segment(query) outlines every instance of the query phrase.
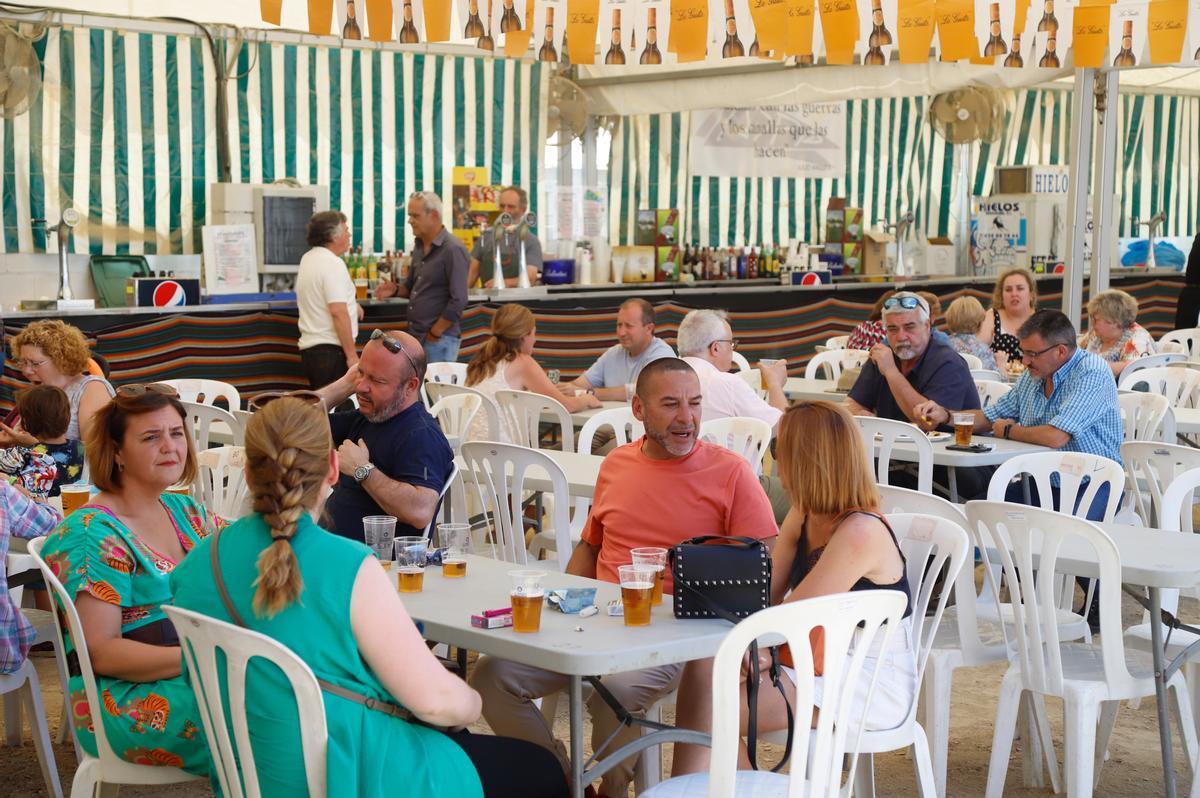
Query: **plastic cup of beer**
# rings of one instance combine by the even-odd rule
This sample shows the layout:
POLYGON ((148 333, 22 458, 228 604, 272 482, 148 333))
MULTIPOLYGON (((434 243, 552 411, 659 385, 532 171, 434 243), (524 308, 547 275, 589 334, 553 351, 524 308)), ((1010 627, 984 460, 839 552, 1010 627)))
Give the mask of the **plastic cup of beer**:
POLYGON ((470 524, 445 523, 437 526, 439 545, 442 549, 442 574, 444 578, 465 578, 467 565, 466 556, 470 547, 470 524))
POLYGON ((646 626, 650 625, 651 607, 656 570, 654 565, 632 564, 618 567, 622 595, 624 626, 646 626))
POLYGON ((974 415, 969 412, 957 412, 952 414, 952 420, 955 432, 955 444, 959 446, 971 446, 974 424, 974 415))
POLYGON ((91 493, 91 485, 84 483, 74 483, 72 484, 66 484, 61 486, 61 498, 64 515, 68 515, 83 506, 89 501, 91 493))
POLYGON ((398 573, 398 588, 400 593, 420 593, 423 588, 423 579, 426 563, 427 539, 422 536, 401 536, 394 539, 396 566, 398 573))
POLYGON ((373 551, 378 559, 382 561, 392 560, 393 542, 397 520, 394 516, 380 515, 363 517, 364 541, 373 551))
POLYGON ((191 487, 187 485, 174 485, 167 488, 165 492, 179 495, 191 495, 191 487))
POLYGON ((356 295, 356 300, 364 300, 368 298, 368 293, 369 281, 364 278, 354 279, 356 295))
POLYGON ((539 630, 544 594, 543 580, 546 575, 545 571, 523 570, 509 571, 511 582, 510 596, 513 619, 513 631, 521 633, 534 633, 539 630))
POLYGON ((639 547, 631 550, 632 564, 637 565, 649 565, 655 568, 654 586, 651 605, 656 606, 662 605, 663 586, 667 556, 667 549, 656 547, 639 547))
POLYGON ((763 358, 759 360, 760 372, 760 387, 765 390, 767 387, 765 379, 761 378, 762 371, 769 369, 779 362, 779 359, 763 358))

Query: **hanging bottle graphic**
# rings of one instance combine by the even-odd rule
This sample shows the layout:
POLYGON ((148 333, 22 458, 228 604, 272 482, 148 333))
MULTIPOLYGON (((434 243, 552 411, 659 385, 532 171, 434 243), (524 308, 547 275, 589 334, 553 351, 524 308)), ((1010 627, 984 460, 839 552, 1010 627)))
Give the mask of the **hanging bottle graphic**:
POLYGON ((647 13, 647 22, 646 43, 639 59, 639 64, 662 64, 662 56, 657 44, 657 8, 648 8, 647 13))
POLYGON ((473 39, 478 39, 484 35, 485 30, 479 14, 478 0, 469 0, 468 8, 469 14, 464 30, 464 38, 473 39))
POLYGON ((405 0, 403 4, 402 21, 402 25, 399 35, 399 42, 409 44, 420 43, 420 37, 413 20, 413 12, 411 0, 405 0))
POLYGON ((886 64, 886 57, 881 47, 877 45, 871 45, 863 58, 863 65, 879 66, 886 64))
POLYGON ((492 30, 492 8, 490 0, 487 1, 487 22, 483 33, 478 40, 478 48, 487 51, 494 51, 495 47, 495 43, 491 34, 492 30))
POLYGON ((1054 12, 1054 4, 1053 0, 1045 0, 1044 5, 1044 13, 1038 24, 1037 32, 1057 32, 1059 24, 1054 12))
POLYGON ((1047 37, 1045 53, 1038 63, 1039 67, 1050 68, 1060 68, 1060 62, 1056 52, 1056 41, 1057 31, 1050 31, 1047 37))
POLYGON ((621 45, 621 9, 614 9, 612 12, 612 21, 610 47, 605 56, 604 63, 609 64, 622 65, 626 63, 625 55, 621 45))
POLYGON ((749 50, 748 56, 753 57, 758 57, 760 54, 760 49, 758 41, 757 33, 756 33, 749 50))
POLYGON ((881 0, 872 0, 872 29, 868 42, 869 48, 880 48, 890 46, 893 42, 893 38, 890 32, 886 27, 883 12, 881 6, 881 0))
POLYGON ((998 2, 993 2, 990 7, 989 39, 985 46, 984 56, 992 57, 1007 54, 1007 46, 1002 37, 1002 32, 1000 20, 1000 6, 998 2))
POLYGON ((1124 20, 1123 25, 1121 44, 1121 48, 1114 60, 1113 66, 1118 67, 1131 67, 1136 65, 1136 59, 1132 50, 1132 20, 1124 20))
POLYGON ((544 38, 543 43, 538 52, 538 60, 545 62, 555 62, 559 59, 553 43, 554 39, 554 17, 555 11, 554 7, 547 7, 544 31, 544 38))
POLYGON ((362 34, 356 20, 355 0, 347 0, 346 7, 346 21, 343 27, 342 34, 342 39, 362 40, 362 34))
POLYGON ((503 0, 504 9, 500 23, 501 32, 504 33, 521 30, 521 22, 515 11, 514 4, 514 0, 503 0))
POLYGON ((740 57, 745 55, 745 51, 737 33, 736 23, 733 0, 724 0, 726 24, 726 38, 722 50, 722 58, 740 57))
POLYGON ((1003 67, 1019 68, 1023 67, 1023 59, 1020 53, 1021 41, 1020 34, 1014 33, 1012 48, 1008 55, 1003 62, 1003 67))

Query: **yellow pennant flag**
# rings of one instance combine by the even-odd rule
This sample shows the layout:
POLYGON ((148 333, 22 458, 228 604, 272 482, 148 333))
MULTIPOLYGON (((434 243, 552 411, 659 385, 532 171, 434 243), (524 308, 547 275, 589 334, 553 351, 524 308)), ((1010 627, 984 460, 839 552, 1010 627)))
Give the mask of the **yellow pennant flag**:
POLYGON ((935 10, 941 61, 951 62, 967 59, 978 59, 980 54, 974 28, 974 6, 972 0, 937 0, 935 10))
POLYGON ((1149 4, 1148 23, 1149 60, 1151 64, 1173 64, 1178 63, 1183 59, 1182 52, 1187 33, 1188 0, 1156 0, 1149 4))
POLYGON ((308 18, 309 32, 316 35, 331 35, 333 15, 333 0, 308 0, 308 18))
POLYGON ((521 58, 526 54, 529 48, 529 42, 532 37, 534 14, 534 0, 526 0, 525 29, 506 33, 504 49, 505 55, 512 58, 521 58))
POLYGON ((599 0, 568 0, 568 10, 566 31, 568 56, 572 64, 591 64, 595 62, 596 39, 599 20, 599 0))
POLYGON ((811 59, 813 54, 814 14, 815 9, 814 0, 787 0, 786 6, 785 31, 785 55, 791 55, 811 59))
POLYGON ((826 50, 826 63, 844 65, 853 63, 854 49, 859 34, 859 22, 855 0, 818 0, 821 21, 826 50))
POLYGON ((759 46, 761 52, 774 51, 782 51, 785 46, 785 25, 787 14, 787 8, 785 0, 750 0, 749 6, 759 46))
POLYGON ((705 59, 707 51, 708 23, 708 0, 671 0, 670 5, 671 21, 668 42, 668 51, 676 53, 680 62, 687 62, 705 59))
POLYGON ((263 21, 270 24, 281 25, 281 18, 282 0, 260 0, 261 17, 263 21))
POLYGON ((388 0, 365 0, 368 26, 367 37, 370 41, 385 42, 392 40, 392 3, 388 0))
POLYGON ((935 5, 934 0, 900 0, 898 11, 898 37, 899 59, 902 64, 919 64, 928 62, 934 31, 934 21, 935 5))
POLYGON ((1104 58, 1109 36, 1110 10, 1109 5, 1094 5, 1090 6, 1078 6, 1074 9, 1072 35, 1072 50, 1074 57, 1074 63, 1077 68, 1097 68, 1105 65, 1104 58))
POLYGON ((441 42, 450 40, 451 16, 452 0, 423 0, 423 16, 427 42, 441 42))

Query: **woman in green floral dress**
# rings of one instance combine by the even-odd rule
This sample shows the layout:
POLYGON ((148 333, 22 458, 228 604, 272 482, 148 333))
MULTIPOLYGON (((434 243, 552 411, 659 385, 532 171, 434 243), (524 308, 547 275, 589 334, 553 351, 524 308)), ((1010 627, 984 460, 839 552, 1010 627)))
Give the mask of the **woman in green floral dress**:
POLYGON ((71 721, 84 751, 96 756, 95 722, 101 721, 109 744, 117 756, 138 764, 175 766, 198 775, 208 775, 211 763, 193 693, 182 677, 178 638, 160 606, 170 600, 169 575, 189 551, 222 522, 188 497, 163 492, 173 484, 192 481, 197 467, 183 407, 168 385, 123 386, 111 403, 97 413, 85 443, 92 479, 101 492, 88 504, 71 514, 46 540, 41 554, 76 603, 103 706, 89 708, 72 640, 66 640, 71 721))

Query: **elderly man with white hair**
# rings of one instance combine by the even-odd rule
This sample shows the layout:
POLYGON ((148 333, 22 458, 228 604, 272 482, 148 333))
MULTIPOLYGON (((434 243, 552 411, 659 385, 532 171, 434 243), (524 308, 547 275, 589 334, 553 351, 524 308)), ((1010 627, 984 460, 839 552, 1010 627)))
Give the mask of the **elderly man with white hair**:
POLYGON ((441 199, 435 192, 415 192, 407 202, 408 220, 416 240, 408 275, 402 284, 381 283, 376 292, 378 299, 399 295, 410 299, 407 314, 410 334, 421 342, 428 362, 453 362, 457 360, 461 336, 459 321, 467 303, 467 280, 469 257, 465 246, 444 227, 441 199))

